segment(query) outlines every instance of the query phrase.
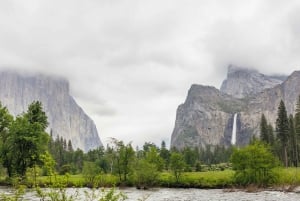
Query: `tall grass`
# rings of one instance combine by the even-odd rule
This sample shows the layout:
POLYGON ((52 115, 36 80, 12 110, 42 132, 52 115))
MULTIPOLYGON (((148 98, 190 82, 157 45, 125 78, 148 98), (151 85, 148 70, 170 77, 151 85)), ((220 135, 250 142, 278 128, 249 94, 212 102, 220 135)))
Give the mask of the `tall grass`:
POLYGON ((275 171, 278 176, 278 182, 277 180, 276 184, 281 185, 300 185, 300 167, 296 168, 292 167, 294 168, 276 168, 275 171))
POLYGON ((192 188, 190 187, 197 188, 220 188, 229 187, 233 185, 233 179, 234 171, 230 170, 226 170, 224 171, 219 171, 197 172, 192 172, 184 173, 182 177, 179 181, 180 182, 176 182, 172 175, 169 173, 162 173, 160 179, 160 185, 164 187, 177 187, 192 188))

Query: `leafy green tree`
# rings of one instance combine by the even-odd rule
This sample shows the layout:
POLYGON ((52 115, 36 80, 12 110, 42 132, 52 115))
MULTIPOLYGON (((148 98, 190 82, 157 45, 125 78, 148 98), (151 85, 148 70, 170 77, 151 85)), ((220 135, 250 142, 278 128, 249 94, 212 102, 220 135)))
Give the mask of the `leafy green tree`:
POLYGON ((164 162, 162 158, 161 158, 157 149, 158 148, 152 147, 151 146, 145 154, 145 160, 150 163, 154 165, 156 170, 158 171, 162 171, 164 166, 164 162))
POLYGON ((255 184, 261 186, 265 186, 272 183, 276 180, 276 175, 273 171, 273 169, 277 164, 276 159, 269 149, 269 147, 262 143, 257 141, 241 149, 235 149, 232 155, 230 160, 232 164, 233 169, 236 171, 234 177, 237 184, 244 185, 255 184))
POLYGON ((157 146, 153 143, 149 142, 145 142, 143 146, 143 150, 145 154, 147 152, 152 148, 157 149, 158 150, 157 146))
POLYGON ((276 122, 276 129, 277 137, 280 143, 281 157, 283 163, 287 168, 288 164, 288 150, 289 132, 289 123, 287 113, 284 102, 281 99, 278 109, 278 116, 276 122))
POLYGON ((11 159, 13 163, 13 167, 9 167, 14 169, 17 174, 24 177, 27 168, 31 168, 35 165, 42 162, 41 157, 40 159, 41 154, 45 153, 47 146, 48 136, 41 127, 39 123, 31 124, 26 117, 19 116, 13 123, 10 129, 10 135, 8 145, 9 143, 10 151, 13 156, 11 159))
POLYGON ((7 168, 10 178, 14 173, 20 176, 25 177, 26 169, 34 167, 42 162, 41 157, 40 157, 47 149, 48 138, 48 134, 44 131, 47 126, 47 117, 43 111, 42 107, 40 102, 34 102, 29 105, 27 112, 17 117, 9 126, 9 134, 6 136, 4 149, 2 151, 3 161, 3 165, 7 168))
POLYGON ((186 165, 184 161, 184 158, 182 154, 177 152, 173 152, 171 153, 170 162, 170 167, 175 177, 176 182, 178 183, 181 178, 183 172, 186 165))
POLYGON ((8 110, 7 108, 2 106, 1 101, 0 104, 0 155, 3 166, 7 168, 8 174, 11 177, 13 173, 12 172, 12 152, 9 151, 9 146, 8 142, 9 136, 9 128, 10 128, 13 121, 13 119, 12 115, 10 115, 8 110))
POLYGON ((100 167, 94 162, 85 161, 83 165, 83 168, 82 173, 85 179, 89 184, 91 186, 95 185, 97 175, 99 175, 101 171, 100 167))
POLYGON ((145 159, 140 159, 142 160, 138 160, 135 169, 135 181, 138 188, 144 187, 145 188, 151 187, 157 182, 159 174, 159 172, 155 163, 152 163, 145 159))
POLYGON ((52 183, 52 177, 55 173, 55 162, 53 158, 49 153, 47 150, 44 154, 41 154, 41 160, 43 164, 44 172, 45 170, 45 176, 46 174, 49 178, 50 183, 52 183))
POLYGON ((126 182, 128 178, 128 175, 133 171, 132 167, 134 160, 134 158, 135 154, 130 142, 128 145, 124 145, 123 141, 119 141, 115 139, 113 139, 113 142, 115 146, 114 157, 116 162, 115 167, 117 171, 117 173, 121 182, 126 182))

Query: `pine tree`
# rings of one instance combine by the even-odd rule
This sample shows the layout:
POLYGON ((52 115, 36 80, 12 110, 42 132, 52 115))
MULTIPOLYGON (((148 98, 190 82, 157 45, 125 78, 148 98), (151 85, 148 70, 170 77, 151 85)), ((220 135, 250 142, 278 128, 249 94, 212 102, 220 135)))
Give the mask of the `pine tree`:
POLYGON ((260 128, 260 140, 266 143, 270 143, 269 134, 268 124, 266 118, 264 114, 263 113, 261 117, 260 128))
POLYGON ((288 148, 290 157, 290 164, 294 164, 292 165, 297 166, 297 143, 295 130, 294 123, 294 119, 293 115, 290 115, 289 118, 289 144, 288 148))
POLYGON ((283 162, 286 167, 288 166, 288 155, 287 150, 289 138, 289 122, 288 120, 286 108, 284 103, 281 99, 278 109, 278 116, 276 122, 276 129, 277 137, 279 141, 280 144, 281 158, 283 162))
POLYGON ((270 124, 268 124, 268 130, 269 142, 272 147, 273 147, 275 143, 274 130, 272 125, 270 124))
POLYGON ((296 157, 297 165, 296 165, 298 168, 298 162, 300 158, 299 149, 300 151, 300 97, 299 95, 298 100, 296 106, 294 122, 295 126, 295 135, 296 151, 295 149, 296 153, 296 157))

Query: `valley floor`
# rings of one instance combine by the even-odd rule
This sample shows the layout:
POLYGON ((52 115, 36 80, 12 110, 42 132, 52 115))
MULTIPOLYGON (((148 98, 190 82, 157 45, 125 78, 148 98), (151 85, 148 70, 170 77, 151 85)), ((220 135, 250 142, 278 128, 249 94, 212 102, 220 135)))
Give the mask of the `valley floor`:
MULTIPOLYGON (((184 172, 177 183, 173 175, 169 172, 165 172, 161 173, 159 177, 154 186, 157 187, 180 188, 202 188, 207 189, 226 188, 233 189, 238 187, 235 183, 233 177, 235 172, 232 170, 226 170, 222 171, 193 172, 184 172)), ((80 175, 75 175, 65 174, 67 175, 43 176, 37 177, 36 180, 37 185, 44 187, 48 187, 54 184, 63 185, 66 187, 93 187, 93 186, 86 176, 80 175)), ((278 179, 271 185, 270 189, 281 190, 290 190, 299 189, 296 187, 300 186, 300 168, 278 168, 274 170, 278 176, 278 179)), ((134 182, 130 180, 124 184, 119 182, 117 176, 108 174, 102 174, 93 179, 92 183, 97 187, 111 187, 116 186, 123 187, 127 186, 130 187, 135 186, 134 182)), ((33 177, 26 180, 25 185, 29 186, 34 186, 35 180, 33 177)), ((1 184, 4 185, 11 185, 2 177, 1 184)), ((249 186, 245 188, 251 191, 251 188, 258 189, 250 184, 249 186)))

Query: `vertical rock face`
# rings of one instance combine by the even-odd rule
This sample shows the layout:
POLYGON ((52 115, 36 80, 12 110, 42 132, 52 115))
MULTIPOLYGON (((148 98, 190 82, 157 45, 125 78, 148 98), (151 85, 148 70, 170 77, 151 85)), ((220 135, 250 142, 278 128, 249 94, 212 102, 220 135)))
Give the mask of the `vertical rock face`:
POLYGON ((198 85, 192 85, 188 93, 185 103, 178 107, 175 126, 171 140, 171 146, 181 149, 187 146, 197 147, 198 146, 204 147, 208 144, 212 145, 225 144, 230 144, 232 131, 233 118, 234 114, 240 111, 244 107, 244 103, 238 99, 234 99, 229 95, 221 93, 220 91, 213 87, 198 85))
POLYGON ((66 80, 59 78, 46 76, 42 75, 30 76, 21 75, 15 72, 0 72, 0 101, 9 109, 10 113, 16 116, 27 110, 29 104, 36 100, 38 100, 42 102, 44 109, 48 117, 49 126, 48 131, 52 130, 52 133, 54 138, 58 135, 68 140, 71 140, 74 148, 79 148, 85 151, 101 146, 102 146, 96 127, 94 123, 77 104, 73 98, 69 93, 69 84, 66 80))
POLYGON ((223 83, 223 88, 220 92, 217 88, 198 85, 193 85, 189 91, 185 102, 178 107, 175 125, 171 139, 171 146, 181 149, 185 147, 204 147, 207 145, 222 145, 229 146, 231 143, 233 124, 233 120, 234 114, 237 114, 236 129, 236 146, 242 146, 248 144, 253 135, 259 136, 259 127, 261 115, 264 113, 268 121, 274 126, 277 118, 277 110, 280 100, 284 100, 288 114, 294 114, 296 103, 300 94, 300 71, 297 71, 288 77, 275 78, 276 82, 271 81, 267 76, 260 74, 256 71, 229 68, 229 69, 229 75, 225 84, 223 83), (262 79, 254 81, 252 80, 261 76, 262 79), (239 88, 234 85, 234 79, 238 84, 239 88), (255 83, 252 90, 252 83, 255 83), (234 87, 231 90, 230 86, 234 87), (225 93, 226 91, 230 94, 225 93))
POLYGON ((268 76, 260 73, 255 70, 249 69, 245 69, 231 65, 228 68, 228 70, 227 79, 223 81, 222 85, 220 90, 225 93, 229 94, 237 98, 242 98, 251 96, 256 94, 264 90, 264 89, 271 88, 277 85, 282 83, 285 78, 284 76, 280 77, 281 76, 275 77, 277 76, 268 76))

